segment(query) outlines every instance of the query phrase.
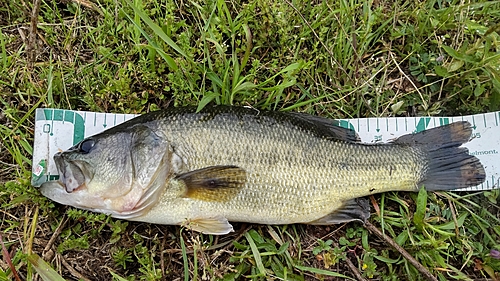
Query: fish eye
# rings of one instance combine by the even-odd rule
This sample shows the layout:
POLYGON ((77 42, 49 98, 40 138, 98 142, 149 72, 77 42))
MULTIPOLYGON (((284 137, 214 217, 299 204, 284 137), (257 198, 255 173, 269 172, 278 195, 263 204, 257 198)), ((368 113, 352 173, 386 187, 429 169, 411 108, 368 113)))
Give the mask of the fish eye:
POLYGON ((83 141, 82 141, 79 146, 79 150, 80 152, 85 154, 90 152, 90 150, 94 147, 95 143, 96 142, 92 139, 87 139, 83 141))

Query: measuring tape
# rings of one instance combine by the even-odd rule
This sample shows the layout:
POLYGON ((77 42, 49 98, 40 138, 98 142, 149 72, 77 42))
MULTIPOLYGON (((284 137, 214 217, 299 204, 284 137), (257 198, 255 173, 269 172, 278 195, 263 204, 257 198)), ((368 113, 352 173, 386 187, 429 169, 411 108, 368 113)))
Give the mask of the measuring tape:
MULTIPOLYGON (((486 181, 480 185, 461 190, 477 191, 494 189, 500 187, 500 130, 499 126, 500 118, 500 111, 474 115, 454 117, 402 117, 343 119, 339 120, 342 127, 353 129, 357 132, 362 142, 369 143, 388 142, 402 135, 413 133, 459 121, 468 121, 472 124, 473 130, 472 140, 462 146, 469 148, 469 153, 479 158, 485 169, 486 175, 486 181)), ((101 113, 55 109, 36 109, 32 180, 32 186, 39 186, 44 182, 57 179, 59 177, 56 166, 53 160, 53 155, 59 151, 65 150, 84 139, 133 118, 138 115, 130 114, 101 113)))

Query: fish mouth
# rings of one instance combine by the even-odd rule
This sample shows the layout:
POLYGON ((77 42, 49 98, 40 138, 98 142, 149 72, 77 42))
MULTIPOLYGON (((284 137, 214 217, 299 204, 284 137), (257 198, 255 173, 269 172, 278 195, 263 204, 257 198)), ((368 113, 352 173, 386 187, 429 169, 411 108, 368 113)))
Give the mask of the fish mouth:
POLYGON ((93 174, 85 167, 89 166, 86 162, 78 160, 72 160, 68 159, 64 152, 59 152, 54 155, 55 163, 59 173, 59 180, 48 181, 43 183, 40 187, 41 194, 54 201, 64 205, 68 205, 79 208, 94 211, 98 211, 104 213, 111 213, 102 197, 98 195, 89 194, 87 187, 88 182, 92 179, 93 174))
POLYGON ((65 188, 66 192, 71 193, 78 190, 85 188, 86 184, 86 173, 89 169, 85 169, 85 164, 74 161, 70 161, 64 158, 64 153, 58 152, 54 156, 55 163, 60 175, 59 181, 64 188, 65 188))

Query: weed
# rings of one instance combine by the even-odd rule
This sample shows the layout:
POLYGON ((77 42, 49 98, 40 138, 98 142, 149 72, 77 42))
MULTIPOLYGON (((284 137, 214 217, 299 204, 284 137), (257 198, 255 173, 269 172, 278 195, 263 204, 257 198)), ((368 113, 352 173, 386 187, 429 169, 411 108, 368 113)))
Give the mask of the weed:
POLYGON ((138 262, 141 266, 139 272, 143 275, 140 275, 140 280, 160 280, 162 276, 161 269, 156 267, 156 262, 154 261, 155 255, 155 247, 147 247, 142 245, 142 238, 136 234, 134 234, 134 239, 139 243, 133 248, 134 255, 138 262))
POLYGON ((320 239, 319 241, 318 239, 318 246, 317 246, 313 249, 313 253, 314 255, 318 255, 321 252, 325 251, 329 251, 333 242, 333 240, 330 240, 324 241, 320 239))
POLYGON ((116 243, 121 238, 121 234, 125 232, 127 228, 128 224, 128 222, 123 222, 119 220, 113 220, 115 221, 111 221, 110 225, 112 232, 111 238, 110 238, 109 242, 112 243, 116 243))
POLYGON ((88 237, 87 233, 81 236, 81 224, 77 224, 72 230, 67 230, 63 232, 61 236, 64 240, 58 247, 57 249, 59 253, 63 253, 64 251, 71 250, 81 250, 88 249, 90 245, 89 244, 88 237))
POLYGON ((119 265, 125 269, 126 269, 127 262, 128 263, 132 262, 133 260, 131 256, 130 249, 123 248, 117 249, 116 249, 113 251, 112 256, 116 264, 119 265))

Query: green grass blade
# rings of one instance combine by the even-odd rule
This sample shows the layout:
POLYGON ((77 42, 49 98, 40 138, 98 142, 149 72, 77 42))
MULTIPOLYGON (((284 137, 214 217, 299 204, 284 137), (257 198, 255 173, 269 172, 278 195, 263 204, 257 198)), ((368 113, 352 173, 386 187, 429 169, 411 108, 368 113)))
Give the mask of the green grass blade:
POLYGON ((249 244, 255 261, 259 272, 258 276, 264 276, 266 275, 266 271, 264 265, 263 265, 260 253, 253 239, 249 233, 247 231, 244 235, 247 240, 249 244))
POLYGON ((198 105, 197 110, 196 112, 200 112, 204 107, 217 97, 219 96, 217 93, 209 92, 205 94, 201 100, 198 105))
POLYGON ((287 107, 281 110, 284 111, 290 111, 300 107, 312 104, 318 101, 323 99, 329 95, 325 95, 312 99, 297 103, 293 105, 287 107))
POLYGON ((207 78, 208 78, 216 85, 221 88, 223 87, 223 82, 221 78, 215 73, 213 71, 209 70, 206 74, 207 78))
POLYGON ((246 43, 246 47, 245 52, 240 64, 241 69, 244 69, 250 56, 252 49, 252 35, 249 27, 247 24, 243 25, 243 26, 245 33, 246 43))
POLYGON ((1 53, 0 53, 2 61, 3 69, 6 69, 8 65, 8 56, 6 48, 6 39, 4 35, 0 29, 0 43, 1 53))
POLYGON ((184 271, 184 279, 185 281, 189 281, 189 266, 188 261, 186 248, 184 240, 182 234, 182 228, 179 235, 180 241, 181 246, 183 263, 184 271))
POLYGON ((343 278, 347 280, 356 280, 354 279, 349 277, 338 273, 326 270, 310 267, 305 266, 295 265, 295 269, 296 268, 303 271, 308 271, 317 274, 328 276, 343 278))
POLYGON ((28 260, 33 266, 35 270, 40 276, 44 281, 65 281, 55 270, 51 268, 51 266, 44 261, 37 254, 33 254, 28 256, 28 260))
POLYGON ((418 194, 417 199, 416 206, 417 208, 413 218, 413 221, 418 229, 422 230, 424 226, 424 223, 425 213, 427 205, 427 192, 425 188, 421 188, 418 194))
POLYGON ((160 48, 156 43, 131 17, 131 16, 124 12, 126 16, 132 23, 143 35, 149 43, 151 48, 152 48, 163 58, 170 68, 174 71, 178 70, 178 67, 175 61, 172 57, 165 53, 165 51, 160 48))
POLYGON ((139 16, 153 31, 158 36, 173 49, 190 61, 191 59, 170 37, 165 34, 165 33, 160 26, 156 24, 153 20, 134 5, 128 0, 124 0, 139 16))
POLYGON ((455 225, 455 221, 451 221, 443 224, 441 225, 437 225, 436 228, 438 228, 442 230, 453 230, 457 227, 462 227, 464 223, 466 218, 468 217, 468 213, 463 213, 462 215, 457 218, 457 225, 455 225))
POLYGON ((113 278, 113 280, 122 281, 128 281, 128 280, 120 276, 109 269, 109 271, 113 278))

